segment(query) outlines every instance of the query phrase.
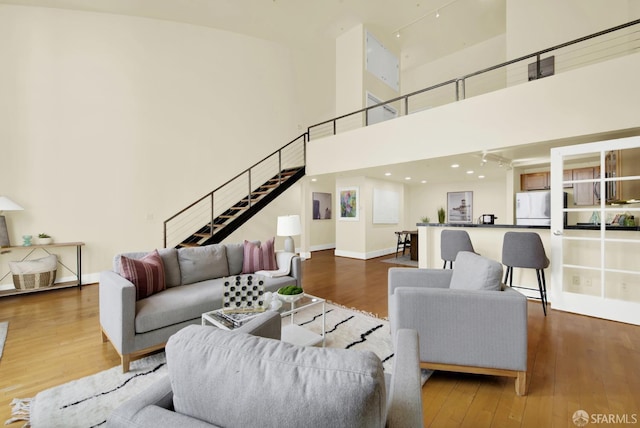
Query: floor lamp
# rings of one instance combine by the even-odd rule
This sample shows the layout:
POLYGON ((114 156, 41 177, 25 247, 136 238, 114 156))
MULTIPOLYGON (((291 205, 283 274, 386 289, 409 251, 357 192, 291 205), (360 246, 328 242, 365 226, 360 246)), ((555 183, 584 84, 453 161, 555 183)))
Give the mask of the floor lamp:
POLYGON ((0 196, 0 247, 7 247, 11 246, 8 231, 7 229, 5 216, 3 215, 3 211, 14 211, 23 210, 23 208, 8 198, 4 196, 0 196))
POLYGON ((300 235, 301 231, 300 215, 289 215, 287 216, 279 216, 277 220, 277 236, 285 236, 284 251, 294 253, 295 251, 295 245, 292 236, 300 235))

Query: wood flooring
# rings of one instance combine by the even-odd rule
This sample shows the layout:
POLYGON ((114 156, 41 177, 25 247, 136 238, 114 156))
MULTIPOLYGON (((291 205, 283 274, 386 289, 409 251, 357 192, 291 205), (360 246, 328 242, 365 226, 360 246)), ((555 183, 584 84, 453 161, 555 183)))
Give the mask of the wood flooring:
MULTIPOLYGON (((425 427, 575 427, 571 416, 578 410, 584 410, 593 418, 610 415, 640 424, 640 327, 551 310, 545 319, 539 301, 529 301, 528 396, 515 396, 513 379, 489 376, 436 372, 423 387, 422 396, 425 427)), ((10 417, 10 403, 13 398, 33 397, 41 390, 119 365, 119 357, 110 344, 101 342, 98 313, 98 285, 87 285, 80 290, 76 288, 0 298, 0 321, 9 321, 9 331, 0 365, 0 424, 10 417)), ((370 312, 382 317, 387 317, 387 270, 394 265, 375 259, 366 261, 334 257, 332 250, 313 252, 312 258, 303 262, 303 285, 306 291, 343 305, 370 312)), ((600 424, 600 426, 622 426, 622 424, 600 424)), ((9 426, 18 427, 20 422, 9 426)))

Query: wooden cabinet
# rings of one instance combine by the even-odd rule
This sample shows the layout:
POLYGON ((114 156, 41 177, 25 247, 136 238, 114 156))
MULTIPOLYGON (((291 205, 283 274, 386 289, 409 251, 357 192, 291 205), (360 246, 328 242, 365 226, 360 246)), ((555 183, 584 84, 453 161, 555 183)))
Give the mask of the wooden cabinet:
MULTIPOLYGON (((640 176, 640 148, 634 148, 632 149, 626 149, 618 151, 617 161, 617 177, 633 177, 640 176)), ((640 180, 624 180, 626 181, 617 182, 618 189, 617 198, 623 200, 636 199, 640 199, 640 180)))
MULTIPOLYGON (((536 190, 546 190, 550 189, 550 172, 539 172, 537 173, 530 173, 521 175, 521 190, 525 191, 536 190)), ((563 182, 570 181, 573 179, 572 170, 565 170, 563 174, 563 182)), ((562 186, 565 188, 569 188, 573 187, 573 184, 569 183, 562 186)))
POLYGON ((550 188, 549 177, 549 172, 541 172, 537 173, 521 174, 521 188, 523 191, 538 190, 546 190, 550 188))
MULTIPOLYGON (((599 203, 600 191, 600 183, 591 182, 587 183, 573 183, 573 191, 574 205, 595 205, 599 203)), ((573 180, 590 180, 599 178, 600 174, 600 167, 586 167, 584 168, 577 168, 572 170, 573 180)))
POLYGON ((573 186, 573 184, 571 183, 567 183, 565 182, 573 180, 573 170, 567 170, 563 171, 563 188, 572 188, 573 186))

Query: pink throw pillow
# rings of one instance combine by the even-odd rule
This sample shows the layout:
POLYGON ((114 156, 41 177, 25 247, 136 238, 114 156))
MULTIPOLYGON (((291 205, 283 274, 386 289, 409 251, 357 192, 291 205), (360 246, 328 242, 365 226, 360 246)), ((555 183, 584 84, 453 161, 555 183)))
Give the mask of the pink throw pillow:
POLYGON ((165 274, 162 259, 157 250, 155 250, 140 259, 134 259, 123 256, 120 257, 121 276, 133 283, 136 289, 136 301, 150 296, 158 292, 165 290, 165 274))
POLYGON ((242 273, 247 274, 254 273, 260 270, 276 270, 278 269, 275 256, 275 251, 274 242, 275 238, 271 238, 260 245, 244 240, 244 249, 243 268, 242 273))

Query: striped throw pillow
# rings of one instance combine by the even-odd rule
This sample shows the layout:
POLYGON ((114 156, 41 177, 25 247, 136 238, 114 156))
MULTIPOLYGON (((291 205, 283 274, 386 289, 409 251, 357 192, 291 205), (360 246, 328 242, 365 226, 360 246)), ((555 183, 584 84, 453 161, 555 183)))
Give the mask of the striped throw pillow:
POLYGON ((157 250, 155 250, 140 259, 133 259, 125 256, 121 256, 120 261, 121 270, 120 274, 126 279, 133 283, 136 289, 136 300, 143 299, 161 291, 165 290, 165 274, 162 259, 157 250))
POLYGON ((253 243, 246 240, 244 242, 244 249, 243 268, 242 273, 247 274, 254 273, 261 270, 276 270, 278 269, 275 256, 274 242, 275 238, 271 238, 263 243, 253 243))

